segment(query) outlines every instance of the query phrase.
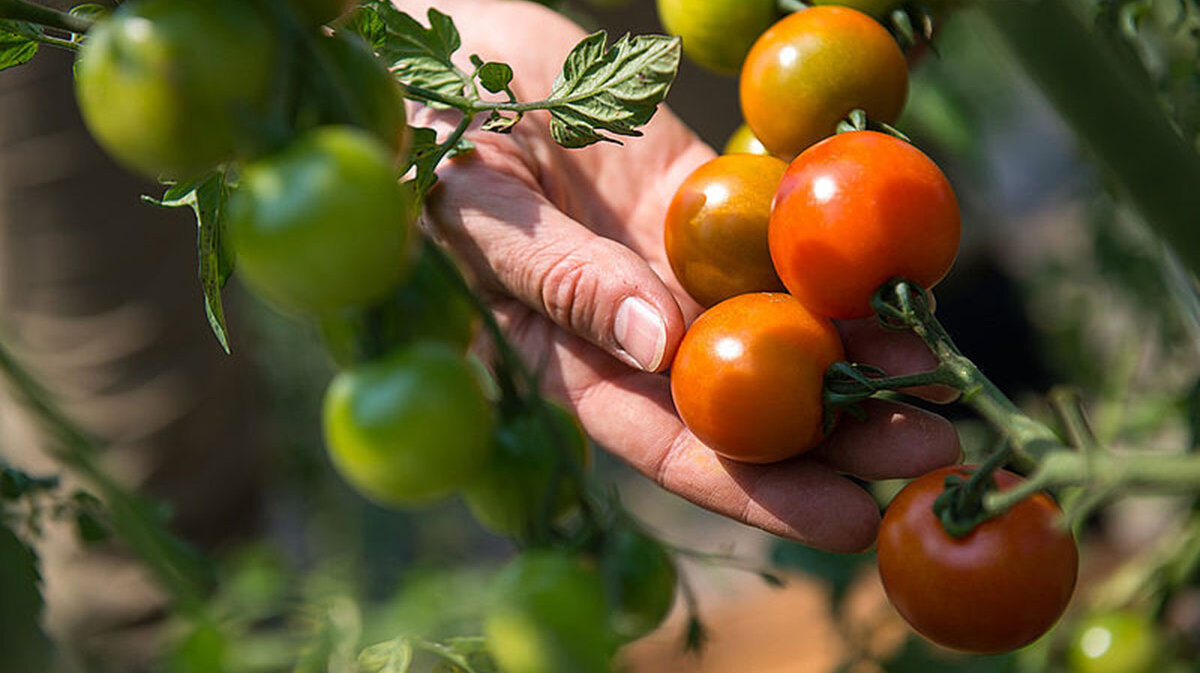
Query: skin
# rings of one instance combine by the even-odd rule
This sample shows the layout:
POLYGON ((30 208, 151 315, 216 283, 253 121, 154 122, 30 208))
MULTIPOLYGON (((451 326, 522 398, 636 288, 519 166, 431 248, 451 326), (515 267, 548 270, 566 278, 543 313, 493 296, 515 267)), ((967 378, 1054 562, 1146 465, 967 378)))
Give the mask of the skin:
POLYGON ((858 11, 842 7, 815 7, 792 14, 775 24, 761 36, 745 59, 739 82, 741 107, 746 123, 770 152, 781 157, 794 157, 814 143, 833 134, 838 123, 857 107, 865 110, 870 119, 892 124, 899 115, 907 97, 908 78, 907 61, 894 39, 875 19, 858 11))
MULTIPOLYGON (((961 450, 951 425, 941 417, 893 402, 868 402, 866 421, 845 423, 821 446, 801 458, 767 466, 724 461, 685 427, 672 406, 667 369, 689 321, 701 310, 673 277, 664 250, 662 224, 669 202, 684 177, 716 154, 664 107, 638 138, 573 151, 560 149, 549 139, 545 115, 537 112, 507 135, 470 133, 479 151, 445 165, 425 216, 427 226, 469 266, 516 347, 543 376, 546 391, 566 403, 595 441, 668 489, 701 506, 771 532, 829 550, 858 551, 873 544, 879 521, 878 509, 869 495, 842 474, 875 478, 913 476, 957 460, 961 450), (639 297, 663 318, 665 342, 659 361, 639 366, 618 343, 613 329, 618 307, 626 297, 639 297)), ((465 68, 470 53, 511 63, 517 75, 514 86, 521 99, 538 99, 548 92, 565 56, 585 32, 564 18, 532 3, 483 0, 438 0, 437 7, 455 17, 466 47, 458 54, 465 68)), ((913 335, 885 333, 871 323, 842 323, 848 357, 899 373, 931 369, 935 359, 913 335)), ((458 116, 420 108, 413 123, 448 128, 458 116)), ((431 2, 397 2, 413 16, 422 16, 431 2)))
POLYGON ((788 164, 774 157, 740 154, 718 157, 697 168, 680 186, 667 211, 665 227, 665 247, 673 272, 690 295, 704 306, 711 306, 724 299, 749 292, 783 291, 784 287, 772 265, 767 244, 767 229, 773 197, 788 164))
POLYGON ((871 316, 870 297, 888 279, 899 276, 930 289, 947 273, 956 257, 961 234, 960 213, 952 187, 936 164, 909 143, 881 133, 866 131, 839 134, 809 149, 792 163, 780 184, 770 222, 769 241, 773 262, 789 291, 818 314, 841 319, 871 316))
MULTIPOLYGON (((877 554, 881 577, 890 601, 918 632, 943 647, 980 654, 1006 652, 1030 643, 1050 628, 1059 619, 1074 591, 1079 556, 1071 533, 1057 526, 1061 510, 1048 495, 1039 492, 1000 516, 987 520, 962 539, 949 536, 933 514, 932 506, 948 474, 965 474, 961 468, 945 468, 926 475, 908 485, 888 506, 880 533, 877 554)), ((1021 482, 1018 476, 1000 470, 994 475, 1001 491, 1021 482)))

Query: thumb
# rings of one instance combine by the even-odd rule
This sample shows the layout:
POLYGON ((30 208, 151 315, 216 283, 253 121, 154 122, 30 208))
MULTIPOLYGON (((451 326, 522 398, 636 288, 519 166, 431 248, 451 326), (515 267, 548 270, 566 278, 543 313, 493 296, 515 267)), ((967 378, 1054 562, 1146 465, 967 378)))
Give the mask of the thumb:
POLYGON ((684 316, 674 296, 644 259, 617 241, 599 236, 555 207, 536 187, 535 181, 510 171, 498 171, 478 161, 463 161, 444 168, 429 207, 436 231, 468 263, 481 281, 537 310, 562 327, 595 344, 632 367, 656 373, 667 368, 685 329, 684 316))

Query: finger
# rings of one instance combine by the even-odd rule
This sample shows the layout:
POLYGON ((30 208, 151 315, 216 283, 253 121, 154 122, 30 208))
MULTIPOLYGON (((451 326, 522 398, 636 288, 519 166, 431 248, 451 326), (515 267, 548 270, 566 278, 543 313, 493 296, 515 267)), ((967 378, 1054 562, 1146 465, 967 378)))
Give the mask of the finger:
MULTIPOLYGON (((879 367, 890 376, 906 375, 929 371, 937 367, 939 361, 922 340, 910 331, 894 331, 883 328, 874 318, 835 322, 844 342, 847 360, 879 367)), ((960 396, 958 391, 942 384, 905 388, 903 392, 940 404, 952 402, 960 396)))
POLYGON ((535 180, 518 158, 480 148, 474 159, 454 162, 440 173, 440 188, 435 192, 430 209, 438 232, 484 280, 503 293, 512 296, 629 365, 645 371, 665 370, 685 329, 683 314, 670 290, 641 257, 619 243, 600 236, 563 214, 540 193, 535 180))
POLYGON ((768 465, 751 465, 721 459, 685 428, 673 409, 667 377, 626 369, 597 349, 554 327, 548 321, 510 304, 497 311, 514 344, 544 373, 547 391, 566 400, 594 440, 667 489, 700 506, 764 530, 827 550, 847 552, 864 550, 874 542, 879 520, 878 507, 867 493, 829 467, 815 461, 801 459, 768 465))
POLYGON ((838 471, 864 479, 906 478, 915 477, 937 468, 959 462, 962 454, 960 442, 952 424, 942 417, 902 403, 882 400, 867 400, 861 406, 868 416, 862 420, 844 414, 836 429, 825 442, 807 454, 838 471))

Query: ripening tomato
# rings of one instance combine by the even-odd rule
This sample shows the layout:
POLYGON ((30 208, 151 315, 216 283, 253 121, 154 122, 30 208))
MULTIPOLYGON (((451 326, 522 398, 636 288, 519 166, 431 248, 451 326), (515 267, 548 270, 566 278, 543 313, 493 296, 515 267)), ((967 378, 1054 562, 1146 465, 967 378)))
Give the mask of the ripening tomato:
POLYGON ((743 123, 731 134, 722 150, 722 154, 741 154, 770 155, 770 153, 754 135, 747 125, 743 123))
POLYGON ((773 268, 767 243, 767 230, 773 196, 788 165, 781 160, 770 156, 737 154, 719 156, 702 165, 687 177, 677 190, 667 212, 665 226, 665 247, 672 270, 686 291, 702 305, 708 307, 732 296, 750 292, 784 291, 784 287, 773 268))
POLYGON ((1073 673, 1152 673, 1163 670, 1165 639, 1148 615, 1130 610, 1118 610, 1089 615, 1074 627, 1068 654, 1068 662, 1073 673))
POLYGON ((240 278, 278 308, 299 313, 321 315, 382 300, 402 279, 410 266, 411 215, 406 192, 397 184, 391 153, 372 136, 354 127, 321 127, 300 137, 279 152, 246 165, 229 202, 227 226, 240 278))
POLYGON ((736 74, 753 43, 778 17, 775 0, 657 0, 658 16, 666 32, 681 37, 684 53, 697 64, 723 74, 736 74))
POLYGON ((605 628, 607 604, 602 576, 595 569, 584 564, 580 558, 561 550, 534 550, 525 552, 502 570, 496 581, 495 592, 484 623, 485 638, 496 662, 504 673, 608 673, 615 642, 605 628))
POLYGON ((816 142, 834 133, 839 122, 855 109, 864 109, 870 119, 891 124, 899 116, 907 96, 908 80, 907 62, 897 43, 878 21, 859 11, 843 7, 825 6, 800 10, 779 21, 760 37, 746 57, 738 84, 744 120, 768 150, 779 157, 793 157, 816 142))
POLYGON ((768 463, 795 456, 817 445, 823 438, 823 378, 827 367, 845 357, 839 335, 831 321, 813 314, 791 296, 781 293, 754 293, 735 296, 707 310, 691 325, 678 348, 671 371, 671 390, 677 411, 688 428, 704 443, 724 457, 751 463, 768 463))
POLYGON ((269 98, 278 48, 272 27, 249 4, 238 0, 206 0, 202 2, 180 2, 176 0, 135 0, 125 3, 90 31, 80 50, 75 72, 77 97, 83 119, 98 142, 122 164, 149 177, 184 177, 197 174, 233 157, 235 153, 254 145, 269 98))
MULTIPOLYGON (((927 473, 904 488, 887 508, 878 535, 877 560, 881 577, 890 601, 919 634, 944 647, 971 653, 1003 653, 1029 644, 1055 624, 1071 599, 1076 579, 1079 555, 1071 532, 1060 526, 1060 507, 1045 493, 1036 494, 1000 515, 985 521, 964 537, 956 538, 948 534, 933 510, 934 500, 943 492, 946 477, 955 474, 968 476, 967 467, 953 466, 927 473)), ((993 475, 1001 491, 1020 483, 1020 477, 1002 470, 993 475)))
POLYGON ((491 455, 492 412, 473 369, 462 355, 439 343, 419 342, 396 351, 385 358, 346 369, 336 376, 326 392, 323 411, 325 441, 333 464, 343 477, 364 495, 384 505, 407 506, 423 504, 452 494, 474 480, 491 455))
POLYGON ((871 131, 841 133, 810 148, 793 161, 779 186, 769 225, 769 249, 777 272, 790 293, 818 314, 841 320, 871 316, 870 300, 874 292, 892 277, 903 277, 927 289, 933 287, 948 271, 956 258, 961 232, 959 207, 950 184, 936 164, 910 144, 892 136, 871 131))

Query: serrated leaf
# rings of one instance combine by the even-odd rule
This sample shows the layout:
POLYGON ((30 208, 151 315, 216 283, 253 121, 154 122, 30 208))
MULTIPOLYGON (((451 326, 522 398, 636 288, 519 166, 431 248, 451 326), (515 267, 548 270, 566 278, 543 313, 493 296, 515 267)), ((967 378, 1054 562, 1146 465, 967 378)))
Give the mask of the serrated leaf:
POLYGON ((669 90, 680 62, 681 48, 679 38, 659 35, 625 36, 606 48, 607 34, 601 30, 583 39, 568 56, 550 94, 551 134, 556 143, 569 148, 583 147, 599 141, 616 141, 602 132, 625 136, 641 136, 637 128, 650 120, 669 90))
POLYGON ((387 33, 386 28, 382 20, 376 12, 369 7, 357 7, 351 17, 340 30, 347 30, 360 36, 370 47, 372 51, 379 52, 387 41, 387 33))
POLYGON ((392 6, 387 0, 371 0, 366 6, 378 16, 384 27, 386 35, 377 48, 377 52, 397 78, 405 84, 449 95, 463 95, 471 85, 470 78, 453 64, 451 56, 461 45, 461 38, 451 18, 431 7, 427 14, 429 27, 422 26, 416 19, 392 6))
POLYGON ((9 20, 0 20, 0 71, 21 65, 31 60, 38 50, 38 43, 31 37, 38 33, 38 28, 32 24, 9 20))
POLYGON ((201 282, 207 318, 214 335, 226 353, 230 352, 226 320, 223 310, 221 291, 233 271, 233 261, 225 250, 222 241, 224 206, 228 197, 228 187, 225 182, 223 171, 214 171, 191 181, 172 185, 159 200, 144 197, 146 201, 164 207, 172 208, 187 207, 193 209, 197 225, 198 273, 201 282))
POLYGON ((436 181, 435 171, 442 158, 451 158, 474 150, 474 145, 464 137, 460 137, 454 147, 449 148, 443 157, 441 153, 441 146, 438 142, 436 133, 433 129, 427 128, 413 127, 411 131, 411 137, 409 163, 408 168, 416 168, 415 186, 419 192, 416 196, 422 200, 424 196, 424 190, 428 190, 436 181))
POLYGON ((488 62, 479 66, 478 73, 481 85, 488 91, 492 93, 499 93, 504 91, 509 87, 514 75, 512 68, 508 64, 497 62, 488 62))

